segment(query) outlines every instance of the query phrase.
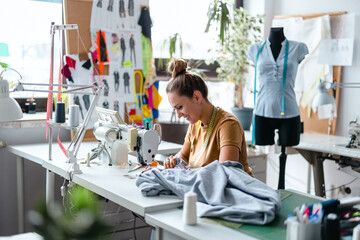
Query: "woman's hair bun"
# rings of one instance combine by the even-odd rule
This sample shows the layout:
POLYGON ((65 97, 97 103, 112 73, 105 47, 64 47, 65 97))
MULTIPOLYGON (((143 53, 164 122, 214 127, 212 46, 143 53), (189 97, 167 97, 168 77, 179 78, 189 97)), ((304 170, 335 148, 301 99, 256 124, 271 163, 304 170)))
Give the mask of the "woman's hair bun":
POLYGON ((168 68, 169 72, 173 73, 172 74, 172 78, 174 78, 179 75, 185 73, 187 68, 187 62, 182 59, 179 59, 173 58, 171 62, 169 63, 168 68))

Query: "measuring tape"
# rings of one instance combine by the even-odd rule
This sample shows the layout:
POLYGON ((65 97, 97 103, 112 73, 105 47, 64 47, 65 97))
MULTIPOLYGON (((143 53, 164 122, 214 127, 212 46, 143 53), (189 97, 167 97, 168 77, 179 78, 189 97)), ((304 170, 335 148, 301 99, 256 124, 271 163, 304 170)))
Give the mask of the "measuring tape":
MULTIPOLYGON (((195 162, 193 165, 194 169, 195 168, 198 162, 205 151, 206 148, 208 144, 211 133, 212 133, 214 121, 217 113, 217 109, 214 105, 214 107, 211 118, 209 126, 207 131, 206 138, 205 142, 202 148, 200 153, 195 162)), ((195 135, 192 141, 191 140, 191 144, 190 151, 194 150, 193 149, 193 144, 195 139, 195 135)), ((201 121, 200 123, 200 119, 198 122, 197 129, 197 133, 199 132, 201 121)))
MULTIPOLYGON (((282 100, 281 111, 281 115, 285 115, 285 102, 284 98, 285 94, 285 87, 286 83, 287 67, 288 56, 289 46, 289 41, 286 39, 285 53, 284 62, 283 76, 282 93, 282 100)), ((254 110, 256 106, 256 85, 257 71, 257 67, 259 56, 266 42, 266 39, 261 45, 258 51, 256 56, 255 67, 254 86, 254 110)), ((253 114, 253 120, 252 139, 252 145, 254 145, 255 141, 255 111, 253 114)))

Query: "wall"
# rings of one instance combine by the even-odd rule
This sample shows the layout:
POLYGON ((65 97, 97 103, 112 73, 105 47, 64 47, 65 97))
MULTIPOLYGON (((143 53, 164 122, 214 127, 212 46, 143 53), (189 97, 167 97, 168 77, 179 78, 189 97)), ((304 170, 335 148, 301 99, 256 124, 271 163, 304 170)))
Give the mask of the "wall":
MULTIPOLYGON (((249 10, 252 14, 265 14, 264 32, 264 36, 267 37, 271 26, 271 21, 275 15, 307 14, 314 13, 345 11, 349 13, 355 13, 355 29, 358 28, 360 21, 360 3, 356 0, 339 1, 333 0, 319 0, 315 1, 311 0, 296 1, 282 0, 244 0, 244 7, 249 10)), ((314 193, 313 178, 311 171, 309 170, 307 162, 298 154, 288 156, 286 171, 286 188, 293 188, 305 191, 310 188, 311 192, 314 193)), ((347 131, 349 121, 360 115, 359 89, 340 89, 340 103, 338 107, 338 113, 336 135, 348 136, 347 131)), ((340 197, 345 196, 338 190, 329 190, 350 182, 355 178, 336 169, 339 167, 332 161, 324 161, 325 183, 328 197, 340 197)), ((342 82, 355 82, 360 83, 360 56, 359 52, 360 40, 360 32, 355 30, 355 38, 353 60, 353 65, 349 67, 343 67, 342 78, 342 82)), ((269 152, 268 163, 267 182, 271 187, 277 188, 278 170, 278 155, 273 148, 266 148, 269 152)), ((349 185, 352 190, 352 195, 360 196, 359 179, 349 185)))

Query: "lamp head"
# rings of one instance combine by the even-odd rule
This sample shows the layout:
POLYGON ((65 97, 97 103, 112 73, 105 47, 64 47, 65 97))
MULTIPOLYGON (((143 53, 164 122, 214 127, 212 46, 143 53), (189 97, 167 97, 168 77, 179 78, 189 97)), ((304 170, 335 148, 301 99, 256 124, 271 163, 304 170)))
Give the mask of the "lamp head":
POLYGON ((23 117, 23 114, 21 109, 19 105, 14 98, 10 97, 9 94, 9 84, 7 80, 3 79, 2 75, 6 69, 4 69, 0 74, 0 122, 6 122, 15 120, 19 119, 23 117))
POLYGON ((317 94, 313 100, 312 103, 312 108, 317 108, 317 107, 329 104, 335 104, 335 100, 333 96, 327 92, 326 85, 326 83, 322 81, 320 81, 317 86, 318 93, 317 94))

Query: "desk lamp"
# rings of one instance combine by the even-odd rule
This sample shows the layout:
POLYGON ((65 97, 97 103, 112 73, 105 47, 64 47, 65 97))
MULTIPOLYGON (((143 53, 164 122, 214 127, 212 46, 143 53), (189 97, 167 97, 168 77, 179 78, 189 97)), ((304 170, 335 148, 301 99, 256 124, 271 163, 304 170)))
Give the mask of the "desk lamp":
POLYGON ((360 88, 360 83, 335 83, 337 82, 331 83, 323 81, 320 81, 317 87, 318 89, 318 93, 315 97, 312 102, 312 106, 313 108, 317 108, 317 107, 329 104, 336 104, 335 99, 331 94, 327 92, 327 90, 339 88, 360 88), (326 84, 330 84, 330 88, 326 88, 326 84))
MULTIPOLYGON (((0 62, 1 67, 4 68, 1 72, 0 75, 0 122, 6 122, 15 120, 19 119, 23 117, 23 114, 20 107, 14 98, 10 97, 9 94, 9 86, 8 81, 4 79, 4 77, 6 70, 11 68, 7 68, 7 64, 3 63, 0 62)), ((9 56, 8 45, 4 43, 0 43, 0 57, 7 57, 9 56)))
POLYGON ((14 98, 10 97, 9 94, 9 82, 2 77, 7 69, 6 67, 0 74, 0 122, 6 122, 15 120, 19 119, 23 117, 23 114, 21 109, 19 105, 14 98))

